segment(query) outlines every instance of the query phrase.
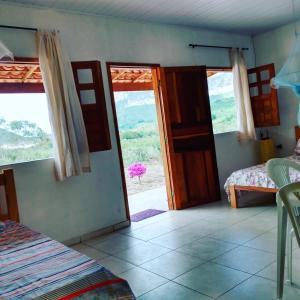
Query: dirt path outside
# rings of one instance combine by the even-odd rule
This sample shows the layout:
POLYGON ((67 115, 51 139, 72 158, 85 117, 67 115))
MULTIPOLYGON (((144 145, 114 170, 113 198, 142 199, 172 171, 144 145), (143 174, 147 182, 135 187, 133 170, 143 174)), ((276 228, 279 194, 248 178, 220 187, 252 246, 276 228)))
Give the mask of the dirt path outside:
POLYGON ((138 179, 139 178, 131 178, 129 177, 127 169, 125 167, 125 172, 126 180, 128 195, 133 195, 142 192, 160 187, 161 187, 166 184, 165 183, 165 179, 164 175, 163 166, 157 162, 153 163, 145 164, 147 168, 147 170, 146 174, 142 177, 141 182, 141 184, 138 179))

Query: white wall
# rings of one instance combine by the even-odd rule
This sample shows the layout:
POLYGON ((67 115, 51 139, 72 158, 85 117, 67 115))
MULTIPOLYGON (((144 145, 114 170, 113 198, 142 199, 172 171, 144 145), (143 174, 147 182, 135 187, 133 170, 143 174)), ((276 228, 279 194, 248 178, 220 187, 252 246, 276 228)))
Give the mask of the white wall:
MULTIPOLYGON (((104 17, 95 17, 62 13, 49 10, 43 10, 0 4, 0 16, 1 24, 46 28, 55 28, 60 30, 62 39, 72 60, 89 60, 96 59, 102 62, 104 82, 112 141, 113 150, 92 155, 92 173, 78 178, 73 178, 58 184, 53 177, 51 160, 18 164, 14 166, 16 177, 17 190, 22 222, 59 240, 66 240, 125 220, 125 216, 120 174, 107 79, 105 61, 157 63, 163 66, 198 65, 205 64, 209 66, 229 66, 229 60, 227 51, 215 49, 189 49, 188 43, 197 43, 249 47, 247 54, 248 65, 253 65, 253 51, 250 37, 240 35, 174 26, 131 22, 127 20, 104 17)), ((234 132, 215 136, 217 150, 218 164, 221 185, 233 170, 256 163, 256 146, 252 143, 241 145, 237 142, 234 132)), ((0 30, 0 37, 17 56, 35 56, 34 35, 30 32, 10 30, 0 30)))
MULTIPOLYGON (((295 40, 295 24, 290 24, 254 37, 254 43, 256 55, 256 64, 261 65, 271 63, 275 63, 276 72, 279 72, 288 57, 295 40)), ((279 126, 269 128, 270 135, 274 138, 276 144, 283 144, 283 149, 277 153, 281 156, 290 155, 295 147, 295 141, 294 126, 297 125, 297 116, 299 104, 299 100, 290 89, 282 88, 278 90, 281 125, 279 126)), ((300 28, 299 23, 296 28, 300 28)))

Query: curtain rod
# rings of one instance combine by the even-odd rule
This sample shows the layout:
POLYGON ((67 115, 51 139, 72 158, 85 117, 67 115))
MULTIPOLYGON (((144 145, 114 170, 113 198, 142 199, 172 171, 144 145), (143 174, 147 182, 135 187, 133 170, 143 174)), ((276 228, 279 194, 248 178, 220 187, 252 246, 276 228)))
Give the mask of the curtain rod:
MULTIPOLYGON (((200 47, 209 48, 227 49, 231 49, 235 47, 221 46, 214 46, 210 45, 194 44, 189 44, 189 47, 194 48, 200 47)), ((242 50, 249 50, 249 48, 239 48, 242 50)))
POLYGON ((21 30, 35 31, 39 30, 37 28, 25 27, 14 26, 4 25, 0 25, 0 28, 14 29, 21 30))

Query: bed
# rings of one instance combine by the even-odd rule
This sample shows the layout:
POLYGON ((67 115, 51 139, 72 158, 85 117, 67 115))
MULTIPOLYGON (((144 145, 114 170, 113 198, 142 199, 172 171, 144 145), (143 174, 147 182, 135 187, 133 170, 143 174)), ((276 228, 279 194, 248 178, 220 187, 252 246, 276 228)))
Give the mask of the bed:
MULTIPOLYGON (((276 193, 278 189, 274 183, 267 175, 265 164, 260 164, 254 166, 236 171, 231 174, 225 183, 224 188, 228 196, 229 201, 232 208, 239 208, 239 200, 242 193, 246 191, 253 192, 276 193)), ((294 170, 290 170, 290 178, 292 182, 300 181, 300 173, 294 170)), ((300 129, 297 125, 295 128, 295 136, 297 142, 300 138, 300 129)), ((300 163, 294 156, 291 156, 287 159, 295 160, 300 163)))
POLYGON ((2 189, 1 193, 5 195, 6 203, 1 202, 0 209, 0 221, 2 221, 0 229, 0 299, 43 299, 47 300, 58 299, 64 300, 71 299, 118 299, 126 300, 135 298, 127 282, 122 279, 117 277, 94 260, 54 240, 19 223, 19 218, 16 194, 14 186, 13 170, 5 170, 0 176, 0 185, 2 189))

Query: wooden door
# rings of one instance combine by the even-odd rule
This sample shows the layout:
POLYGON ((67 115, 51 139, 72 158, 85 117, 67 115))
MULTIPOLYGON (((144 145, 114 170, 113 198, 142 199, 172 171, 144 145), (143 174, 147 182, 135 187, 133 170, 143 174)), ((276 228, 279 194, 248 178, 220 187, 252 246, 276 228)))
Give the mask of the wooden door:
POLYGON ((169 207, 175 209, 181 209, 210 202, 220 200, 220 192, 214 141, 207 83, 206 66, 199 67, 175 67, 159 68, 157 75, 159 84, 160 98, 160 111, 163 124, 164 138, 164 145, 165 161, 167 165, 167 171, 169 186, 167 186, 169 198, 169 207))

